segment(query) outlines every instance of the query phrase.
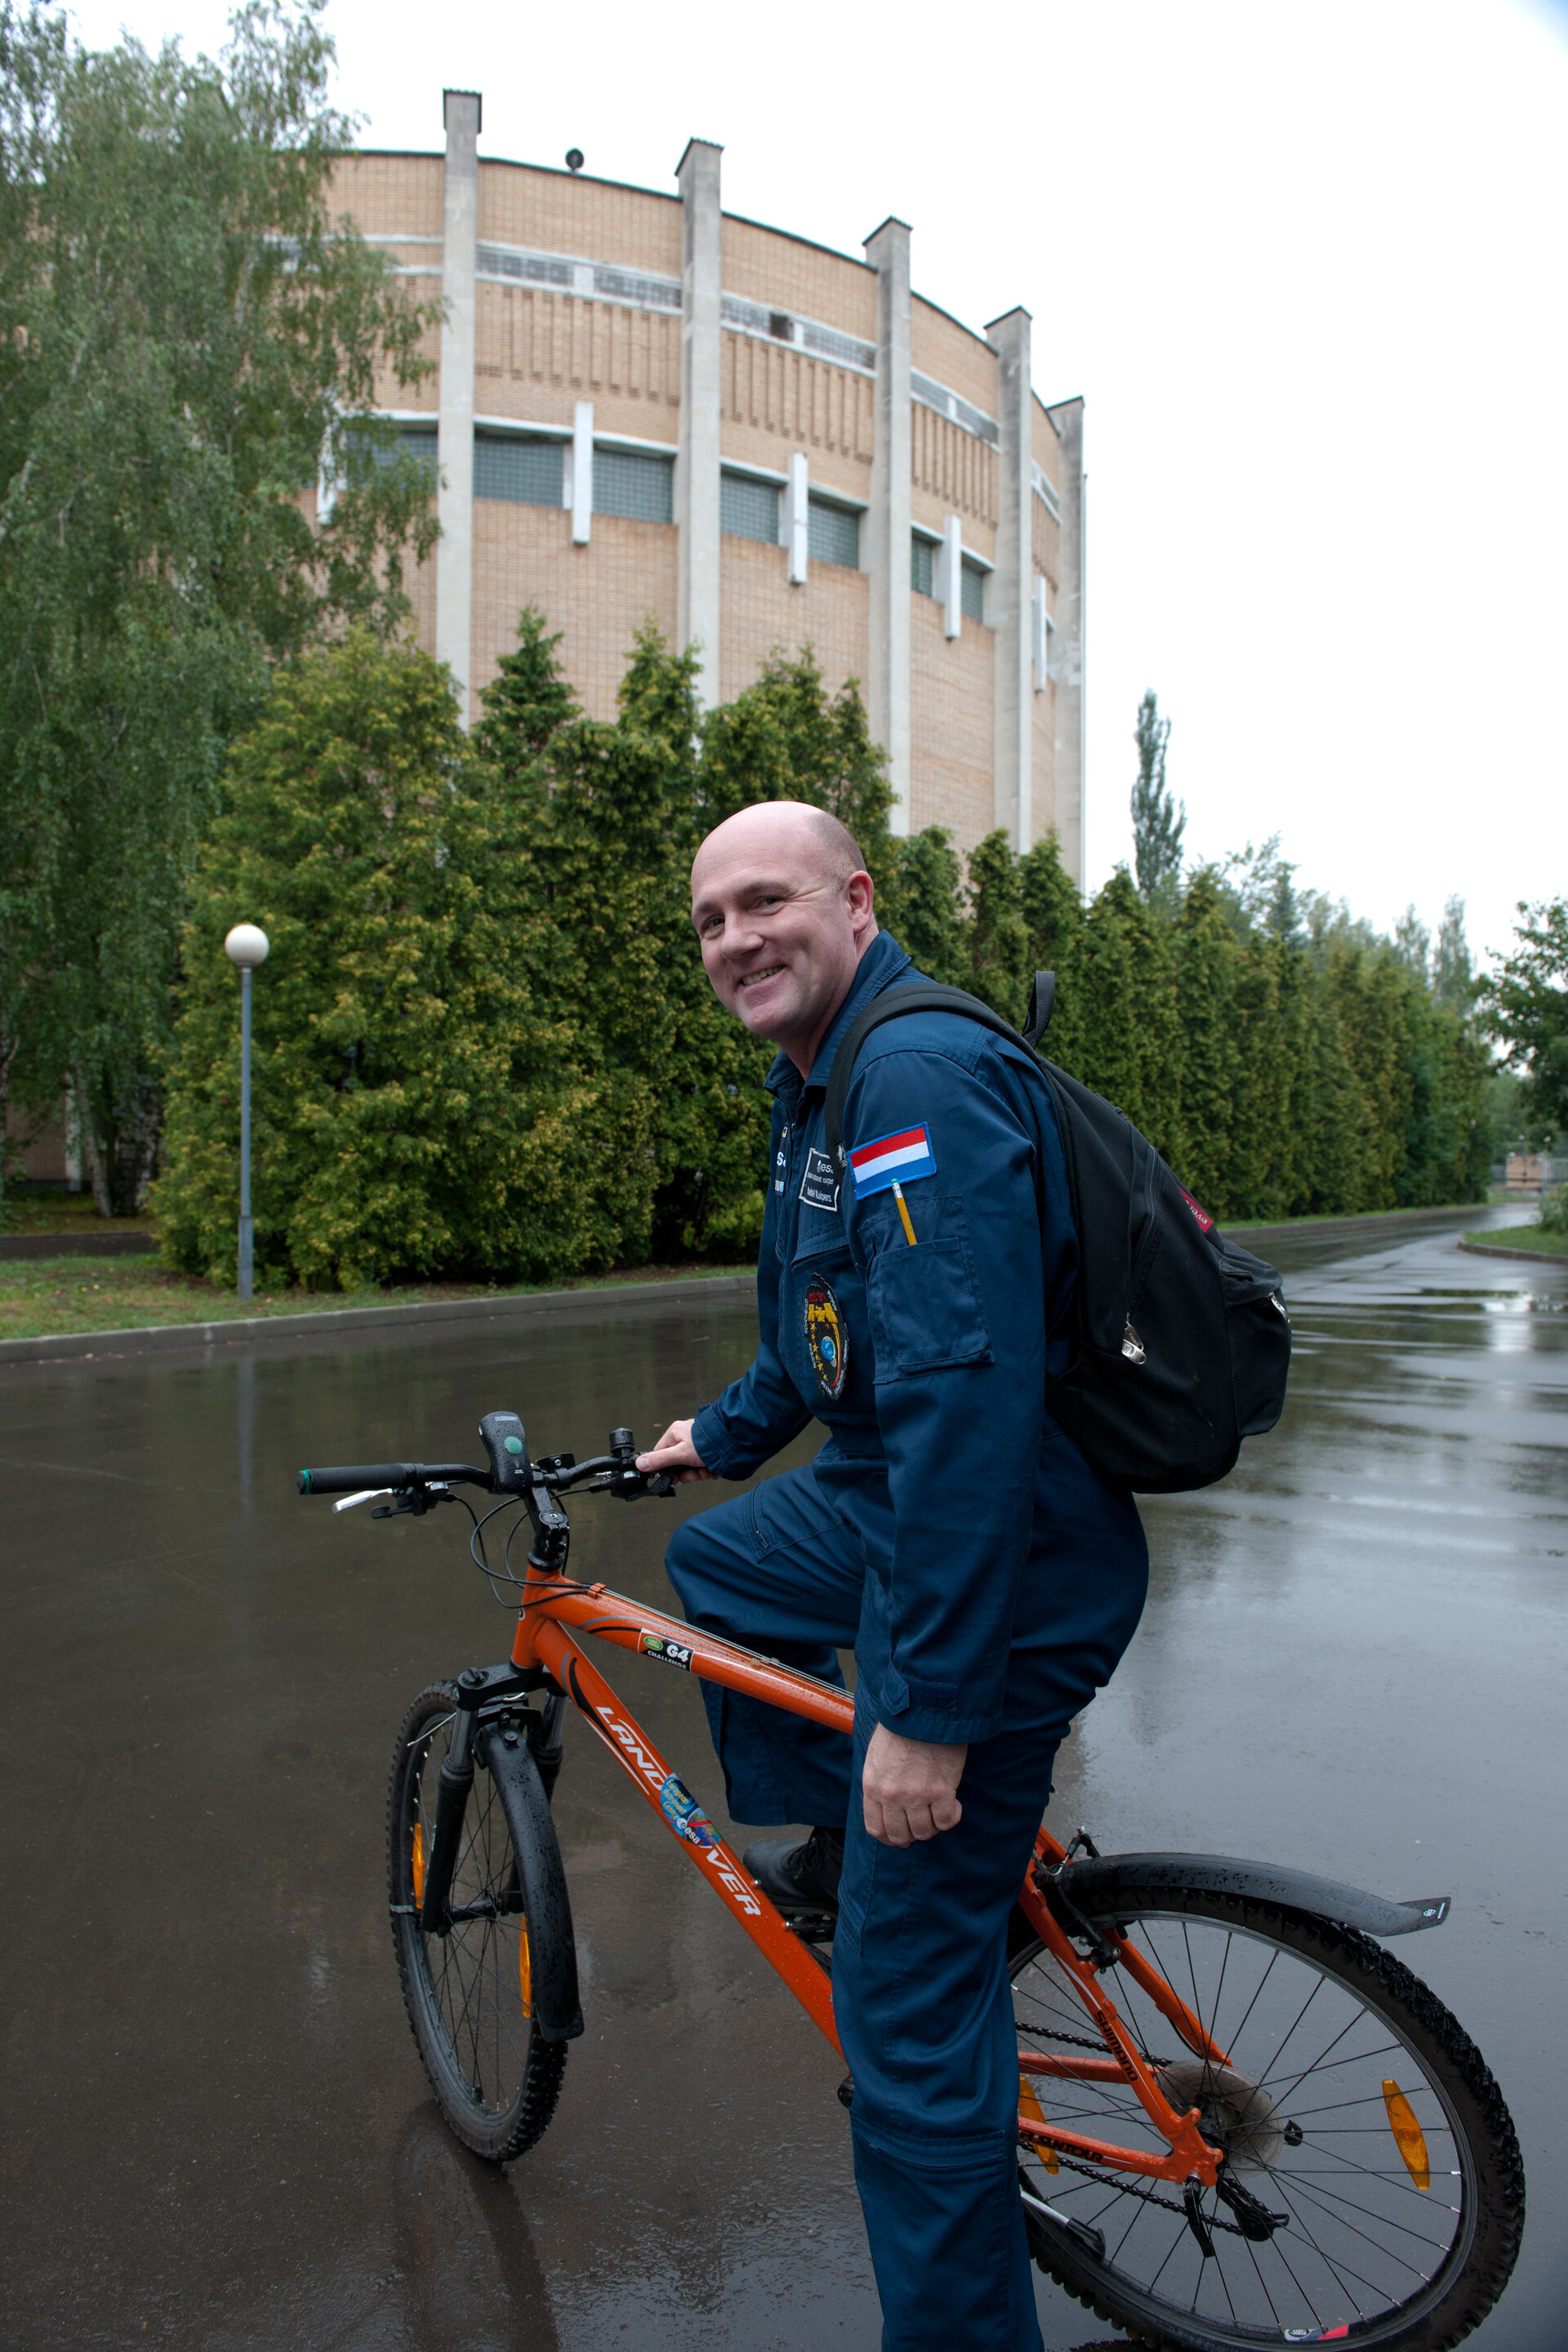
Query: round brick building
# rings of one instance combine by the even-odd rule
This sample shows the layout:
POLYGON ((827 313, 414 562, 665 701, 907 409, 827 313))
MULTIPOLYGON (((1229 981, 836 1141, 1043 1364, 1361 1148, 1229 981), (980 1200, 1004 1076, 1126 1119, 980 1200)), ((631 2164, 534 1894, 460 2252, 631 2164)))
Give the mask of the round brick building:
POLYGON ((671 643, 698 646, 704 703, 733 698, 773 652, 812 645, 830 688, 857 677, 888 761, 898 832, 944 824, 965 849, 999 824, 1023 847, 1055 828, 1068 870, 1082 882, 1083 404, 1044 405, 1032 391, 1030 316, 1016 309, 977 335, 910 290, 909 227, 889 219, 855 257, 721 211, 720 147, 692 140, 669 195, 571 172, 478 158, 479 94, 447 91, 445 154, 358 152, 338 167, 335 204, 426 294, 445 298, 437 373, 384 412, 439 468, 440 542, 413 586, 421 635, 468 689, 469 715, 529 603, 563 633, 563 664, 589 713, 609 718, 635 633, 650 616, 671 643))

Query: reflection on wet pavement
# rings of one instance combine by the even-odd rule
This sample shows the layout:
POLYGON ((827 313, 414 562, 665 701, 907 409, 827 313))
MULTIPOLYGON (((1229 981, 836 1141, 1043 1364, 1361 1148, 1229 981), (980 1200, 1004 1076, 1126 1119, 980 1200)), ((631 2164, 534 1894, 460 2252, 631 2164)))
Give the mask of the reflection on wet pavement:
MULTIPOLYGON (((559 2116, 536 2151, 500 2176, 451 2143, 426 2097, 396 1988, 382 1893, 385 1768, 403 1706, 426 1680, 505 1654, 509 1624, 464 1557, 456 1515, 384 1526, 294 1498, 299 1462, 473 1454, 479 1412, 515 1405, 537 1450, 597 1450, 616 1421, 646 1433, 711 1394, 747 1360, 750 1315, 722 1299, 395 1339, 355 1352, 272 1335, 252 1353, 32 1368, 0 1376, 0 1449, 6 1477, 7 1717, 26 1745, 6 1811, 14 1906, 7 2011, 6 2347, 144 2345, 326 2352, 877 2345, 879 2333, 832 2056, 595 1744, 572 1735, 557 1804, 579 1932, 587 2036, 573 2048, 559 2116)), ((1556 2002, 1564 1962, 1562 1682, 1568 1632, 1568 1269, 1460 1256, 1449 1217, 1387 1240, 1282 1244, 1298 1349, 1286 1421, 1219 1490, 1146 1505, 1156 1575, 1145 1622, 1121 1672, 1063 1750, 1053 1820, 1089 1822, 1102 1846, 1257 1853, 1401 1895, 1454 1892, 1450 1924, 1400 1948, 1459 2014, 1499 2075, 1521 2128, 1533 2204, 1519 2278, 1475 2344, 1525 2352, 1561 2343, 1563 2209, 1552 2166, 1568 2064, 1556 2002)), ((668 1606, 660 1554, 675 1516, 712 1499, 698 1488, 671 1505, 574 1505, 576 1570, 668 1606)), ((697 1689, 617 1655, 611 1677, 726 1829, 697 1689)), ((1042 2281, 1041 2324, 1050 2352, 1100 2346, 1104 2326, 1042 2281)))

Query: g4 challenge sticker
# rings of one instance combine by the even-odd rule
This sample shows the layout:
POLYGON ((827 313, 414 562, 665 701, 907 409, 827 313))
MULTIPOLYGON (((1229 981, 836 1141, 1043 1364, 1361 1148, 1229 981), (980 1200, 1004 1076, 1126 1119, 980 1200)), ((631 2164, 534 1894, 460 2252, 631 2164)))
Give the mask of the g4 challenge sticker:
POLYGON ((677 1834, 696 1846, 709 1848, 717 1846, 720 1843, 718 1834, 692 1795, 675 1774, 669 1774, 659 1790, 659 1805, 664 1817, 677 1834))
POLYGON ((822 1276, 812 1276, 805 1284, 803 1303, 804 1330, 807 1351, 824 1395, 834 1402, 842 1394, 847 1368, 848 1341, 847 1325, 832 1286, 822 1276))
POLYGON ((638 1648, 641 1653, 658 1659, 689 1672, 692 1663, 692 1651, 689 1646, 646 1629, 639 1633, 638 1648))

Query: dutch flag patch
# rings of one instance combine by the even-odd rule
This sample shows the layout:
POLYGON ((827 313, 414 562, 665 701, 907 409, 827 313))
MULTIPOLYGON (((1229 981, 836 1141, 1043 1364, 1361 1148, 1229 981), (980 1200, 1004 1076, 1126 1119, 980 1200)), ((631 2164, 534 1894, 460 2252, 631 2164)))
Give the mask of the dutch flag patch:
POLYGON ((894 1185, 935 1174, 937 1164, 926 1126, 921 1125, 890 1134, 852 1150, 848 1155, 857 1199, 862 1199, 894 1185))

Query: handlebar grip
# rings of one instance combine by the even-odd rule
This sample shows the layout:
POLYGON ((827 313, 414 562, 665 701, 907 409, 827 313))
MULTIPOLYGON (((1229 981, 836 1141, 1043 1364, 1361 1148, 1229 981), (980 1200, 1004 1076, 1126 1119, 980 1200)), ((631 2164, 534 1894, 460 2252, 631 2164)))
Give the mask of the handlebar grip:
POLYGON ((302 1495, 329 1495, 384 1488, 401 1491, 415 1483, 418 1465, 406 1463, 372 1465, 301 1469, 298 1475, 298 1491, 302 1495))

